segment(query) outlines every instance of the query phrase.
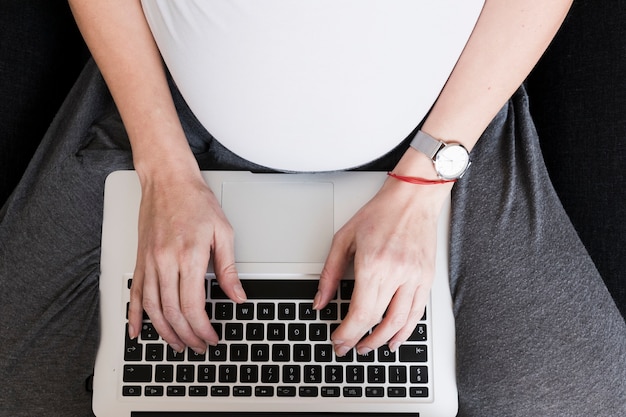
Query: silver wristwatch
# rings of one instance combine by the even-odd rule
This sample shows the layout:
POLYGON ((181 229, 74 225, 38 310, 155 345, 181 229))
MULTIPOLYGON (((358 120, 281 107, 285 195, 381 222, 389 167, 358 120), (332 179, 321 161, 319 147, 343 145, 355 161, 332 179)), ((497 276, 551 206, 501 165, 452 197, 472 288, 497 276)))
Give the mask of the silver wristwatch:
POLYGON ((433 162, 437 175, 441 178, 447 180, 455 180, 461 178, 471 164, 468 151, 461 143, 447 143, 436 139, 423 131, 419 130, 411 142, 410 146, 429 157, 433 162))

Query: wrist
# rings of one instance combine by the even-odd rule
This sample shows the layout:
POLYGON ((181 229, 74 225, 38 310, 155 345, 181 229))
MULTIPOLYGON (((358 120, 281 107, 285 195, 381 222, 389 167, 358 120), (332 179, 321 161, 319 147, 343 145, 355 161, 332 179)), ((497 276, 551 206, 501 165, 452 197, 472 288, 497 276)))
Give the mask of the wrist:
POLYGON ((156 147, 147 152, 133 152, 133 163, 142 187, 152 184, 171 184, 175 182, 188 181, 201 178, 200 170, 193 154, 185 143, 185 147, 156 147))

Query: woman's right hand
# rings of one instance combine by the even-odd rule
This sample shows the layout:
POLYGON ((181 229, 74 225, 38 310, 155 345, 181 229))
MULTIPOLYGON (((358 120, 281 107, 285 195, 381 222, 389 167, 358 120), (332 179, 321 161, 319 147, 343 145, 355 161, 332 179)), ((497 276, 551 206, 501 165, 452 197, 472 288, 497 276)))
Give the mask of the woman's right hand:
POLYGON ((217 279, 224 292, 235 302, 244 302, 246 298, 235 267, 233 230, 226 218, 215 196, 205 183, 198 171, 190 172, 184 169, 177 172, 169 170, 167 175, 159 178, 142 178, 142 196, 140 208, 137 261, 130 293, 129 322, 129 337, 136 338, 141 330, 143 311, 147 313, 160 336, 178 352, 188 346, 198 353, 206 351, 206 346, 218 344, 218 336, 209 321, 205 308, 205 277, 211 254, 217 279))

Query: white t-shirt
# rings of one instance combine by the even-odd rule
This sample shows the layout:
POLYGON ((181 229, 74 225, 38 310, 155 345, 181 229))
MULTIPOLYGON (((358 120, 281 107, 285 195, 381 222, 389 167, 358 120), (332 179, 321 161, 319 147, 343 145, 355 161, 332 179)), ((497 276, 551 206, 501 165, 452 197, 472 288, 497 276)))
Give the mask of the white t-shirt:
POLYGON ((326 171, 356 167, 380 157, 398 145, 420 122, 433 104, 454 66, 474 26, 483 5, 482 0, 142 0, 144 11, 162 55, 181 93, 198 119, 215 138, 239 156, 264 166, 289 171, 326 171))

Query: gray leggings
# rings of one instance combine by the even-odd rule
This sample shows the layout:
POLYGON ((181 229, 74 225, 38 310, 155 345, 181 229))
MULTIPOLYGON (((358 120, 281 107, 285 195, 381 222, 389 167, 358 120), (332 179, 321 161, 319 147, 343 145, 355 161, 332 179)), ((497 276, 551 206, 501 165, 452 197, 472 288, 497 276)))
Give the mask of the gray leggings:
MULTIPOLYGON (((457 348, 460 414, 464 416, 626 416, 626 326, 561 207, 545 171, 534 128, 529 117, 525 92, 521 88, 493 121, 473 153, 474 165, 454 189, 451 249, 451 283, 457 327, 457 348)), ((21 183, 0 213, 0 376, 0 416, 90 416, 90 395, 84 383, 92 372, 98 340, 99 317, 98 288, 103 186, 106 175, 113 170, 133 167, 126 133, 96 66, 89 63, 43 141, 21 183)), ((203 169, 260 169, 227 152, 203 130, 174 91, 190 144, 203 169)), ((367 168, 389 169, 402 151, 402 147, 367 168)))

